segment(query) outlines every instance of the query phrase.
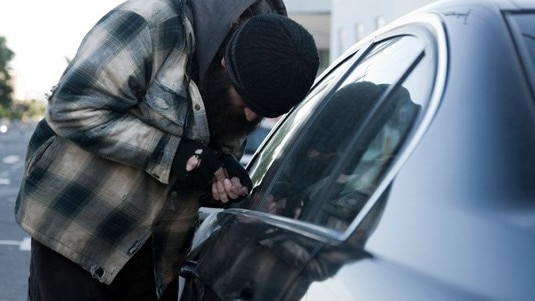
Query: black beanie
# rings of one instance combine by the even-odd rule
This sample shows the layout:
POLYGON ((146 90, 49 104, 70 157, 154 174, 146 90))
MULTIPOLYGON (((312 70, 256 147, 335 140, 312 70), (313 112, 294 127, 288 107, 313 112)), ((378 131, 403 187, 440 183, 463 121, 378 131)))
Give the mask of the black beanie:
POLYGON ((303 27, 288 17, 274 14, 265 14, 252 17, 248 20, 233 33, 227 45, 225 53, 225 67, 233 85, 247 106, 256 113, 264 117, 276 117, 286 113, 304 98, 314 81, 319 65, 318 52, 312 35, 303 27))

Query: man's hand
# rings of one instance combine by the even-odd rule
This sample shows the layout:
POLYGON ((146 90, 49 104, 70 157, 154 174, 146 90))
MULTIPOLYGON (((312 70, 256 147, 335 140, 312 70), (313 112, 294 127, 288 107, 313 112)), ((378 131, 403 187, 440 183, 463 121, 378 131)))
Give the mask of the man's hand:
POLYGON ((229 154, 223 154, 218 157, 212 150, 198 142, 184 138, 181 143, 178 150, 173 163, 172 173, 177 176, 177 180, 174 185, 176 190, 186 190, 194 188, 211 193, 211 197, 203 196, 206 201, 211 203, 218 202, 225 204, 229 202, 235 202, 240 200, 247 195, 252 187, 252 183, 245 169, 229 154))
POLYGON ((238 177, 229 178, 228 174, 224 168, 219 168, 215 173, 215 180, 212 184, 212 197, 215 201, 219 201, 223 203, 226 203, 230 201, 236 201, 247 195, 249 192, 249 188, 243 185, 238 177))
POLYGON ((236 177, 243 186, 247 187, 249 192, 252 188, 252 182, 248 173, 245 169, 239 162, 238 160, 234 158, 231 154, 223 153, 218 157, 221 163, 226 172, 228 178, 232 178, 236 177))

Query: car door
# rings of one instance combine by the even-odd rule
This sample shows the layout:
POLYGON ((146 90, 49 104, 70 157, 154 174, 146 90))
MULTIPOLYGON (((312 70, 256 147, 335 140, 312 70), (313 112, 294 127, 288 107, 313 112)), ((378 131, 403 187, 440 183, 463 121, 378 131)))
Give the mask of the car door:
POLYGON ((298 300, 305 297, 312 300, 307 290, 335 276, 345 264, 372 258, 363 249, 366 239, 380 215, 373 204, 386 201, 389 176, 404 154, 415 123, 424 122, 435 76, 434 54, 428 40, 421 38, 429 32, 415 26, 412 34, 400 31, 394 32, 380 39, 370 41, 343 58, 319 80, 305 101, 281 122, 249 166, 254 186, 251 197, 235 208, 211 215, 197 233, 198 240, 194 244, 187 273, 186 289, 183 296, 184 300, 298 300), (427 81, 428 85, 422 85, 422 80, 427 81))
POLYGON ((388 189, 395 174, 418 137, 434 114, 441 91, 440 87, 444 80, 443 67, 439 65, 437 35, 443 34, 438 21, 435 26, 412 24, 379 37, 363 47, 340 66, 343 75, 333 78, 327 77, 317 85, 307 101, 288 116, 278 127, 250 167, 256 188, 248 208, 296 220, 321 229, 328 240, 311 256, 293 285, 301 295, 290 295, 270 300, 326 300, 354 300, 367 295, 367 300, 390 299, 397 296, 420 299, 425 296, 432 296, 435 300, 470 299, 470 295, 428 280, 422 275, 403 273, 387 268, 364 249, 367 239, 381 218, 381 213, 388 200, 388 189), (377 281, 398 280, 406 285, 395 291, 363 289, 350 278, 357 276, 366 278, 365 273, 380 275, 377 281), (326 93, 317 92, 321 87, 328 87, 326 93), (336 294, 333 287, 340 291, 345 294, 336 294))

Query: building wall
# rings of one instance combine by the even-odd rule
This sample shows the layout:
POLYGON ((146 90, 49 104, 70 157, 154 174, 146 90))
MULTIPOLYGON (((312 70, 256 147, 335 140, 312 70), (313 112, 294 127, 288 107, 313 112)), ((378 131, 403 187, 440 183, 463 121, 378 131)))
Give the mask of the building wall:
POLYGON ((357 41, 371 33, 380 27, 418 8, 438 0, 284 0, 290 17, 300 23, 311 32, 315 39, 320 53, 321 69, 324 68, 357 41))
POLYGON ((335 0, 331 0, 331 6, 330 53, 330 61, 335 59, 356 42, 374 31, 383 25, 392 21, 420 7, 436 1, 437 0, 335 0))
POLYGON ((331 34, 330 30, 331 18, 331 0, 285 0, 286 7, 290 18, 291 18, 305 27, 313 36, 319 51, 320 61, 320 67, 318 73, 320 73, 330 64, 330 38, 331 34))
POLYGON ((326 11, 330 11, 332 0, 284 0, 286 7, 289 12, 309 12, 326 11))

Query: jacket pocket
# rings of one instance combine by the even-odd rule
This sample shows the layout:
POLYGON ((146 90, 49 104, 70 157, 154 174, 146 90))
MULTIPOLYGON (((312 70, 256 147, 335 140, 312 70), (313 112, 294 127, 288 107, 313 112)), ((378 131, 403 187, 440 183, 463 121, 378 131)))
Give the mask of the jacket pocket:
POLYGON ((180 95, 179 95, 155 81, 151 85, 147 91, 144 101, 138 105, 141 112, 140 118, 144 120, 148 123, 166 132, 176 135, 181 136, 186 123, 189 107, 188 99, 180 95))
POLYGON ((52 161, 57 159, 57 153, 60 148, 58 138, 57 136, 52 136, 46 140, 31 154, 29 154, 26 167, 26 178, 29 180, 37 180, 42 177, 45 172, 52 162, 52 161))

